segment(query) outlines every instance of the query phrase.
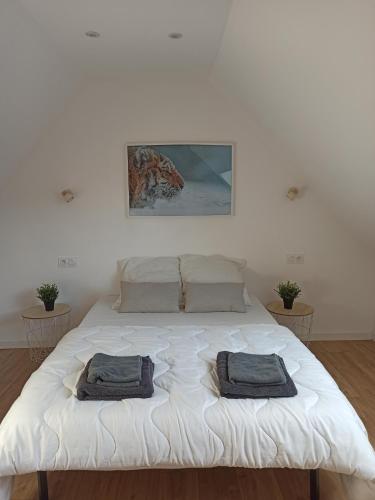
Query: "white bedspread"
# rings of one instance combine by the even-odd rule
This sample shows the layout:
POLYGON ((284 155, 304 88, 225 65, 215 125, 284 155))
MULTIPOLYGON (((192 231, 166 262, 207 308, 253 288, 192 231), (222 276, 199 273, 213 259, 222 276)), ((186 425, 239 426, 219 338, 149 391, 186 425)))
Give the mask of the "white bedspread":
POLYGON ((82 321, 81 326, 88 327, 102 325, 132 326, 136 325, 143 326, 160 326, 177 325, 181 326, 198 325, 202 326, 211 325, 225 325, 254 324, 277 324, 273 317, 261 303, 256 296, 250 294, 251 306, 248 306, 245 313, 231 312, 195 313, 187 313, 183 311, 176 313, 119 313, 111 307, 118 297, 117 295, 107 295, 100 298, 92 307, 82 321))
MULTIPOLYGON (((143 327, 116 326, 80 327, 67 334, 46 361, 32 376, 0 426, 0 476, 11 476, 38 470, 75 469, 115 469, 232 466, 255 468, 278 467, 301 468, 320 468, 356 476, 362 479, 375 479, 375 453, 369 442, 363 425, 353 408, 319 361, 288 329, 277 325, 268 325, 143 327), (138 354, 151 356, 155 363, 155 393, 151 399, 114 402, 79 402, 73 394, 77 374, 96 351, 119 355, 138 354), (282 356, 298 390, 298 397, 266 400, 230 400, 219 397, 215 360, 219 350, 243 351, 258 353, 277 353, 282 356)), ((2 488, 5 493, 9 485, 4 477, 2 488)), ((1 498, 9 498, 4 492, 1 498)))

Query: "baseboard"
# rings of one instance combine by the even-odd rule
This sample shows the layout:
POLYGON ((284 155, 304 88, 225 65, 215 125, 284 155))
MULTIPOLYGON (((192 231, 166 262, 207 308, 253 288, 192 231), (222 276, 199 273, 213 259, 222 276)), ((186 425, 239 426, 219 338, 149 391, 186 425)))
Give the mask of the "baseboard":
POLYGON ((21 339, 19 340, 0 340, 0 349, 21 348, 27 348, 28 346, 28 344, 26 340, 25 339, 21 339))
POLYGON ((310 340, 328 341, 351 340, 374 340, 372 332, 331 332, 327 333, 317 332, 313 332, 311 336, 310 340))

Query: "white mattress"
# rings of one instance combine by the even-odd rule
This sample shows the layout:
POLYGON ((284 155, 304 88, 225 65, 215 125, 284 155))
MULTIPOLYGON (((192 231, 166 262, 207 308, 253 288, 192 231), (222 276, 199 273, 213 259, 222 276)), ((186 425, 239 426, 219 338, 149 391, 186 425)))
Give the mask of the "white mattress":
POLYGON ((116 325, 121 326, 129 325, 154 326, 177 325, 222 325, 245 324, 277 324, 272 316, 261 303, 258 298, 252 295, 250 298, 252 305, 247 307, 246 313, 227 312, 205 313, 186 313, 182 311, 178 313, 119 313, 111 308, 117 297, 115 294, 101 297, 89 311, 82 321, 80 326, 116 325))
MULTIPOLYGON (((40 368, 33 374, 0 426, 0 500, 10 500, 10 476, 39 470, 167 468, 233 466, 253 468, 282 467, 307 469, 320 468, 356 476, 362 479, 375 479, 375 453, 368 440, 365 428, 353 408, 319 361, 290 331, 269 321, 265 324, 207 324, 199 326, 183 325, 128 326, 120 324, 90 326, 91 321, 101 322, 97 314, 102 305, 102 300, 88 316, 81 326, 67 334, 40 368), (96 352, 120 355, 135 354, 150 355, 155 363, 155 392, 152 398, 144 400, 135 399, 116 402, 79 402, 73 394, 78 374, 85 364, 96 352), (277 353, 282 356, 298 390, 298 395, 293 398, 250 400, 230 400, 220 397, 215 366, 216 355, 219 350, 243 351, 258 353, 277 353)), ((115 314, 108 311, 104 323, 115 314)), ((127 313, 121 321, 131 321, 127 313)))

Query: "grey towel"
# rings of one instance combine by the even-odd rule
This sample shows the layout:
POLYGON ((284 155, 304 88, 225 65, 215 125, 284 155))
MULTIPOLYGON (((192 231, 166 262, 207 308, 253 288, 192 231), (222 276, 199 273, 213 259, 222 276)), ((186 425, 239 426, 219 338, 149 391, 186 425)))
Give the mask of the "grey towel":
POLYGON ((113 356, 102 353, 96 353, 92 359, 88 371, 87 382, 101 384, 110 387, 119 384, 124 385, 125 383, 129 387, 140 386, 142 364, 142 360, 141 356, 113 356))
POLYGON ((286 383, 281 385, 260 385, 254 386, 254 385, 238 383, 234 384, 229 381, 228 372, 228 355, 231 354, 227 351, 218 352, 217 359, 217 371, 219 380, 221 396, 231 399, 238 399, 251 398, 255 399, 266 398, 272 398, 291 397, 297 395, 297 390, 293 381, 287 371, 284 362, 282 358, 279 358, 282 368, 286 378, 286 383))
POLYGON ((275 354, 267 355, 251 354, 242 352, 228 353, 228 377, 230 382, 235 384, 240 383, 255 385, 280 385, 286 383, 286 377, 281 365, 280 358, 275 354))
POLYGON ((150 398, 154 392, 153 379, 154 365, 150 357, 146 356, 141 358, 142 362, 141 375, 141 380, 140 385, 135 387, 123 386, 120 383, 110 387, 88 382, 87 378, 92 360, 87 363, 85 369, 81 375, 77 384, 77 398, 82 401, 94 400, 98 401, 103 400, 107 401, 114 400, 120 400, 132 398, 150 398))

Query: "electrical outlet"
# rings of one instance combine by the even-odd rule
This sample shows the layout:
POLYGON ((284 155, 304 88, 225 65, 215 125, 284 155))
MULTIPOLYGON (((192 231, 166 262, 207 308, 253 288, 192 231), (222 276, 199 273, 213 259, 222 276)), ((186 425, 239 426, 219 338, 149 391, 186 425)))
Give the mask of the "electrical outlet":
POLYGON ((78 263, 78 259, 77 257, 67 256, 62 256, 58 257, 58 267, 63 268, 72 268, 77 267, 78 263))
POLYGON ((300 254, 295 254, 295 263, 298 264, 304 264, 304 254, 302 253, 298 253, 300 254))
POLYGON ((286 260, 287 264, 304 264, 304 253, 291 253, 286 255, 286 260))

